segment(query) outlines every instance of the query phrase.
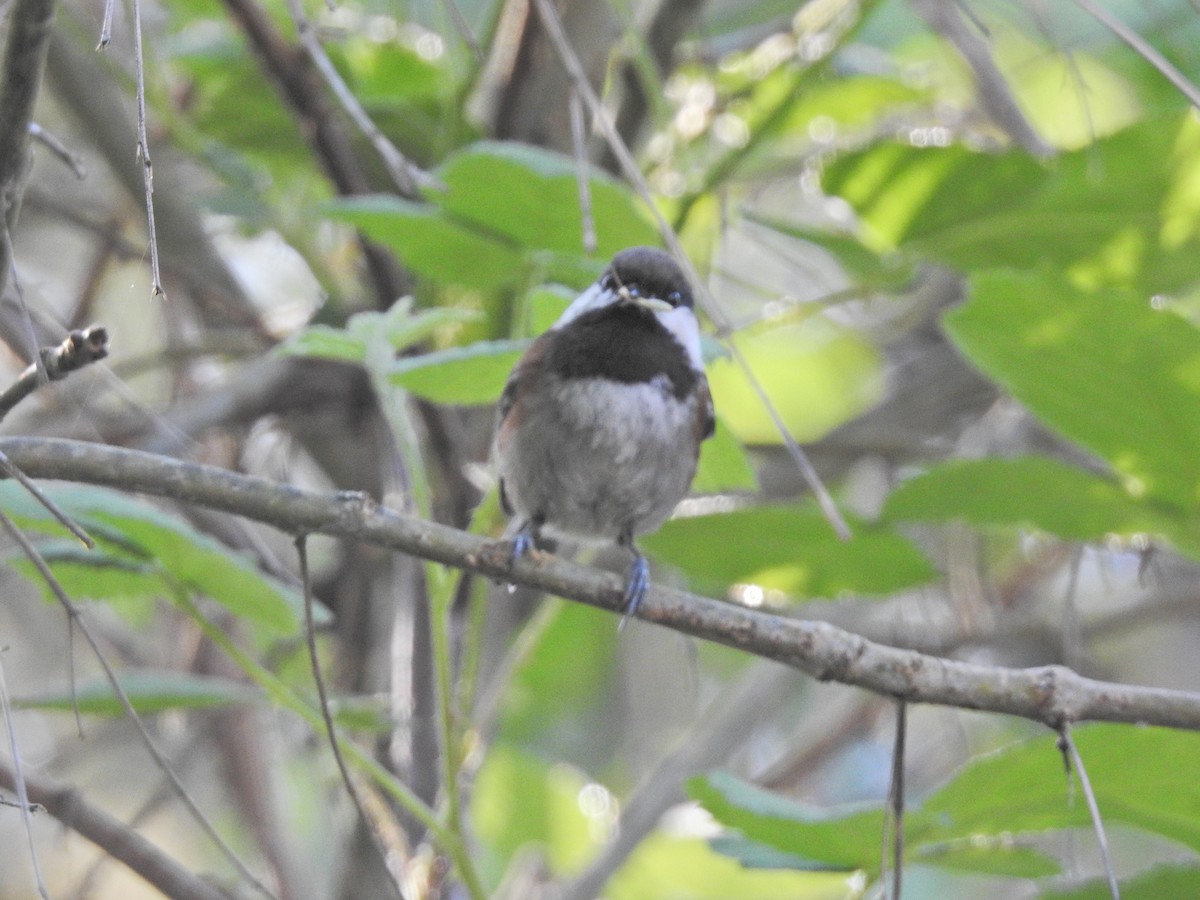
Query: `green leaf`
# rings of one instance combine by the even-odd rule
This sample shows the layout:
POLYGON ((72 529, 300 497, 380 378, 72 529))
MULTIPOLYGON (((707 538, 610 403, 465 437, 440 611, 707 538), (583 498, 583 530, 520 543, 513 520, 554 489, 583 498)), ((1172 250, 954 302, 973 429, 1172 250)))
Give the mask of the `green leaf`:
POLYGON ((900 485, 889 497, 883 511, 884 521, 946 521, 960 519, 979 525, 1001 525, 1036 528, 1072 540, 1096 541, 1113 534, 1129 537, 1140 533, 1174 537, 1176 543, 1191 542, 1192 552, 1200 553, 1189 519, 1135 497, 1114 479, 1090 473, 1051 459, 1028 457, 1012 459, 955 460, 941 465, 900 485))
POLYGON ((433 402, 462 405, 480 405, 494 403, 499 399, 509 374, 529 342, 523 341, 486 341, 398 360, 387 375, 391 383, 433 402))
POLYGON ((440 329, 481 319, 479 311, 452 307, 437 307, 413 311, 411 301, 406 299, 396 302, 385 312, 367 311, 351 316, 343 330, 323 325, 312 326, 294 335, 276 350, 283 355, 316 357, 359 364, 367 363, 368 349, 379 339, 398 352, 432 338, 440 329))
MULTIPOLYGON (((1008 841, 1007 835, 1089 827, 1087 805, 1067 790, 1056 736, 1046 735, 973 760, 954 779, 906 814, 906 852, 909 859, 930 865, 1033 877, 1048 873, 1046 859, 1008 841)), ((1194 813, 1200 806, 1200 735, 1167 729, 1092 724, 1072 732, 1106 822, 1138 828, 1196 850, 1200 848, 1200 823, 1194 813)), ((689 792, 724 824, 740 830, 746 837, 818 863, 876 872, 882 809, 853 808, 818 810, 746 784, 726 774, 718 773, 689 782, 689 792)))
POLYGON ((926 583, 937 576, 930 562, 910 541, 894 533, 861 525, 852 526, 855 537, 842 542, 816 508, 767 506, 668 521, 659 532, 642 539, 642 545, 660 559, 679 568, 710 589, 724 589, 736 583, 751 583, 790 595, 810 597, 833 597, 844 593, 880 595, 926 583))
POLYGON ((738 830, 751 839, 804 858, 811 864, 849 871, 877 866, 878 846, 884 819, 881 809, 841 809, 831 812, 795 802, 746 783, 727 773, 718 772, 693 779, 688 783, 688 794, 700 803, 722 824, 738 830))
POLYGON ((743 446, 724 423, 718 418, 714 436, 703 443, 696 473, 691 489, 694 494, 713 494, 734 491, 754 491, 757 487, 757 479, 743 446))
POLYGON ((945 329, 973 363, 1006 388, 1051 427, 1105 459, 1124 478, 1126 490, 1135 497, 1149 495, 1168 506, 1192 512, 1200 506, 1200 422, 1200 331, 1173 313, 1154 308, 1147 298, 1116 290, 1084 292, 1056 275, 988 272, 973 279, 970 301, 945 316, 945 329))
MULTIPOLYGON (((247 560, 158 509, 104 488, 72 486, 45 490, 63 511, 97 539, 107 541, 107 551, 153 566, 183 588, 215 599, 236 615, 275 634, 296 632, 303 602, 296 592, 262 574, 247 560)), ((0 506, 21 526, 56 535, 65 535, 65 530, 17 484, 9 481, 0 484, 0 506)))
POLYGON ((409 201, 389 195, 374 195, 343 199, 325 204, 322 208, 329 217, 353 224, 368 236, 394 250, 412 272, 441 284, 454 284, 482 289, 491 289, 514 285, 525 276, 525 263, 519 247, 495 234, 484 233, 468 223, 448 218, 439 207, 409 201))
MULTIPOLYGON (((247 685, 225 679, 174 672, 156 672, 140 670, 121 673, 118 677, 119 684, 138 714, 151 714, 173 709, 201 709, 253 702, 261 697, 260 693, 247 685)), ((96 678, 80 684, 74 696, 82 713, 113 717, 123 715, 124 709, 107 678, 96 678)), ((65 711, 73 711, 73 701, 71 691, 56 691, 15 699, 17 707, 65 711)))
POLYGON ((839 900, 854 895, 843 873, 749 869, 715 851, 704 840, 693 837, 679 837, 658 831, 640 842, 625 865, 617 872, 605 888, 603 896, 612 900, 645 900, 649 898, 671 898, 675 900, 729 900, 733 898, 751 898, 755 900, 839 900))
POLYGON ((579 794, 589 783, 580 771, 561 764, 553 766, 502 741, 490 749, 472 791, 472 815, 476 832, 486 843, 489 853, 480 861, 491 882, 498 882, 506 864, 526 845, 532 844, 541 847, 553 872, 560 874, 577 872, 597 849, 598 836, 581 809, 579 794))
POLYGON ((838 160, 826 168, 823 181, 826 191, 848 200, 861 218, 868 242, 878 250, 901 249, 918 258, 932 259, 961 269, 1050 267, 1069 273, 1077 283, 1127 285, 1148 293, 1180 289, 1196 281, 1195 258, 1200 249, 1200 200, 1193 189, 1199 164, 1200 127, 1188 117, 1146 121, 1056 158, 1052 164, 1042 165, 1020 150, 985 154, 961 147, 919 148, 899 143, 885 143, 838 160))
POLYGON ((351 363, 362 364, 365 360, 365 348, 362 341, 347 330, 324 325, 313 325, 292 336, 276 348, 277 353, 288 356, 304 356, 351 363))
MULTIPOLYGON (((1183 865, 1161 865, 1120 882, 1121 900, 1164 900, 1168 898, 1186 898, 1200 896, 1200 867, 1183 865)), ((1106 879, 1094 881, 1087 885, 1076 889, 1044 891, 1038 895, 1042 900, 1111 900, 1111 890, 1106 879)))
MULTIPOLYGON (((523 248, 571 256, 582 256, 583 236, 575 162, 571 157, 523 144, 482 140, 449 157, 436 174, 447 189, 436 198, 449 214, 498 235, 523 248)), ((596 255, 605 260, 629 245, 658 243, 658 234, 637 199, 626 187, 605 174, 595 174, 588 180, 597 241, 596 255)))

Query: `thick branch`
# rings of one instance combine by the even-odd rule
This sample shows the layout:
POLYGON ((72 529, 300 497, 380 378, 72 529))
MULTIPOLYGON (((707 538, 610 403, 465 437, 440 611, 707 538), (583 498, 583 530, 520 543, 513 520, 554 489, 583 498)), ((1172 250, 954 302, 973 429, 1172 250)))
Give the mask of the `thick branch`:
MULTIPOLYGON (((823 680, 831 680, 909 701, 1005 713, 1059 727, 1064 723, 1090 720, 1150 724, 1200 731, 1200 694, 1096 681, 1059 666, 1015 669, 960 662, 878 644, 824 622, 795 620, 662 587, 653 587, 641 609, 640 618, 783 663, 823 680)), ((27 438, 0 438, 0 451, 30 476, 83 482, 167 497, 247 517, 295 534, 318 533, 353 538, 618 612, 623 604, 623 578, 556 558, 519 560, 510 570, 507 553, 472 534, 382 508, 365 495, 347 492, 324 494, 216 468, 139 452, 74 441, 27 438)))
MULTIPOLYGON (((0 75, 0 220, 0 231, 13 229, 19 211, 28 161, 29 127, 41 82, 54 12, 54 0, 18 0, 12 6, 0 75)), ((7 241, 0 241, 0 295, 5 287, 11 265, 7 241)))
MULTIPOLYGON (((122 862, 168 897, 184 900, 225 900, 226 896, 207 881, 167 855, 137 832, 102 810, 86 802, 75 789, 32 776, 26 770, 25 781, 30 801, 39 805, 61 822, 104 850, 109 856, 122 862)), ((14 790, 14 772, 0 761, 0 787, 14 790)))

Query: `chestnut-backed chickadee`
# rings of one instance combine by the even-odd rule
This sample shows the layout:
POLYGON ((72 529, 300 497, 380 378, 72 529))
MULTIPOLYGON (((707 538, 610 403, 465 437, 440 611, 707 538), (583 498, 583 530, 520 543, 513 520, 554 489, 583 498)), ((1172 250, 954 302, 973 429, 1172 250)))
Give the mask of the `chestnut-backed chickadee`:
POLYGON ((703 366, 692 292, 683 272, 668 254, 652 247, 634 247, 618 253, 602 276, 571 304, 558 321, 532 344, 513 369, 499 403, 495 445, 502 505, 517 526, 512 551, 513 561, 527 553, 543 537, 615 542, 635 555, 627 577, 622 625, 637 609, 649 586, 649 566, 633 542, 636 536, 658 529, 687 493, 696 470, 700 445, 714 431, 714 412, 703 366))

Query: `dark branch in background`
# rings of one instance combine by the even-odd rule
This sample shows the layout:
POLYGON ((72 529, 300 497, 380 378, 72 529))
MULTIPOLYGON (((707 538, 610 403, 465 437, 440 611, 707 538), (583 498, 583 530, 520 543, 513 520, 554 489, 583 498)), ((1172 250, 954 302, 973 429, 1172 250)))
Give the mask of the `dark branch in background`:
MULTIPOLYGON (((1119 684, 1087 678, 1059 665, 1017 669, 968 663, 877 644, 825 622, 797 620, 662 587, 653 588, 639 617, 675 630, 780 662, 825 681, 834 681, 909 701, 1009 714, 1039 722, 1057 730, 1065 723, 1088 721, 1140 723, 1200 731, 1200 693, 1119 684)), ((291 534, 316 533, 355 538, 426 559, 548 592, 617 613, 623 607, 623 578, 552 557, 541 563, 525 559, 510 567, 506 550, 461 530, 393 512, 354 492, 324 494, 220 469, 139 452, 72 441, 25 438, 0 438, 0 450, 30 476, 92 483, 194 503, 270 524, 291 534)))
MULTIPOLYGON (((674 51, 683 36, 698 19, 706 0, 665 0, 656 11, 646 31, 645 43, 659 80, 664 80, 671 71, 674 51)), ((616 117, 615 128, 627 145, 634 145, 646 121, 650 108, 647 90, 658 85, 647 85, 634 60, 625 60, 618 75, 622 88, 621 104, 616 117)), ((619 171, 619 163, 611 148, 606 148, 601 165, 611 171, 619 171)))
POLYGON ((973 72, 981 105, 991 120, 1017 144, 1034 156, 1043 158, 1053 155, 1054 151, 1036 132, 1018 105, 1006 79, 993 59, 987 45, 971 24, 965 21, 957 5, 947 0, 911 0, 912 7, 931 27, 954 47, 973 72))
MULTIPOLYGON (((227 896, 207 881, 173 859, 132 829, 99 808, 88 803, 76 790, 31 775, 25 772, 25 784, 30 801, 38 805, 61 822, 104 850, 109 856, 122 862, 172 900, 228 900, 227 896)), ((0 786, 15 791, 14 772, 0 761, 0 786)))
MULTIPOLYGON (((0 219, 0 229, 10 234, 18 217, 28 168, 29 128, 44 69, 54 12, 54 0, 14 0, 9 17, 0 78, 0 219)), ((4 292, 11 266, 11 241, 0 241, 0 297, 4 292)))
POLYGON ((40 351, 41 365, 33 364, 27 367, 12 386, 0 394, 0 420, 43 383, 43 374, 51 381, 62 379, 72 372, 105 358, 108 353, 108 335, 103 325, 92 325, 85 329, 71 331, 61 344, 52 348, 44 348, 40 351))
MULTIPOLYGON (((274 26, 264 10, 253 0, 223 0, 226 8, 245 33, 264 70, 273 81, 282 100, 297 118, 302 137, 308 142, 326 174, 340 195, 347 196, 369 193, 373 188, 362 168, 354 147, 335 116, 321 84, 318 74, 304 50, 287 42, 274 26)), ((408 278, 388 250, 360 236, 360 241, 375 290, 379 308, 388 308, 394 301, 408 292, 408 278)))

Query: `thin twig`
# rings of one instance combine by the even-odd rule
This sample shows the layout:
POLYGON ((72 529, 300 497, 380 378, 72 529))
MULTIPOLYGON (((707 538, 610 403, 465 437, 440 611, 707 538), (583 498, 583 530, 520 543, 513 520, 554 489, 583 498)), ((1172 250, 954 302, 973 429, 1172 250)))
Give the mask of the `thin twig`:
POLYGON ((41 143, 70 168, 79 180, 86 178, 87 172, 82 157, 69 149, 58 137, 35 122, 30 122, 29 127, 30 136, 41 143))
POLYGON ((77 625, 92 649, 125 713, 134 724, 143 744, 157 765, 170 782, 175 793, 204 832, 240 875, 268 899, 274 896, 255 876, 204 815, 153 740, 78 608, 67 594, 38 550, 8 516, 0 509, 0 525, 20 547, 66 612, 77 625))
POLYGON ((582 240, 585 253, 592 255, 597 251, 597 239, 592 207, 590 188, 589 169, 583 106, 577 89, 572 88, 570 95, 569 106, 572 141, 575 158, 582 231, 582 240))
POLYGON ((95 543, 89 534, 77 523, 67 515, 55 501, 43 492, 36 482, 29 478, 0 451, 0 469, 26 489, 47 511, 88 549, 94 549, 95 543))
POLYGON ((33 833, 31 810, 9 697, 2 664, 0 664, 0 705, 9 739, 10 753, 13 765, 13 779, 17 801, 25 830, 32 867, 39 895, 46 900, 50 899, 42 874, 33 833))
POLYGON ((138 111, 138 139, 137 154, 142 166, 146 208, 151 270, 152 296, 166 298, 161 279, 154 212, 153 191, 153 170, 147 134, 141 0, 132 0, 133 12, 137 107, 138 111))
MULTIPOLYGON (((645 178, 603 107, 571 45, 558 14, 550 0, 533 0, 547 33, 565 69, 601 130, 623 173, 653 215, 666 245, 698 291, 701 305, 716 327, 718 336, 728 338, 731 323, 728 316, 715 300, 684 250, 677 235, 655 204, 645 178)), ((850 538, 850 530, 812 464, 787 427, 777 409, 742 353, 732 341, 727 341, 732 357, 741 369, 778 430, 786 448, 814 495, 822 511, 840 538, 850 538)))
POLYGON ((0 394, 0 420, 41 385, 48 381, 61 380, 71 373, 106 357, 108 353, 108 332, 102 325, 93 325, 86 329, 71 331, 59 345, 34 353, 35 361, 23 371, 14 384, 0 394))
POLYGON ((1068 777, 1072 768, 1078 775, 1097 839, 1112 899, 1119 900, 1120 892, 1099 807, 1082 758, 1072 737, 1069 722, 1064 720, 1059 729, 1059 747, 1063 754, 1068 777))
MULTIPOLYGON (((908 701, 1012 714, 1058 728, 1063 720, 1137 723, 1200 731, 1200 693, 1122 684, 1087 678, 1059 665, 1019 669, 947 659, 871 641, 826 622, 792 618, 655 585, 639 611, 639 618, 788 665, 820 679, 861 687, 886 697, 904 696, 908 701)), ((127 449, 63 439, 0 437, 0 450, 31 477, 52 478, 102 485, 193 503, 267 523, 288 533, 310 532, 346 537, 540 590, 616 613, 623 612, 624 578, 551 556, 539 561, 524 559, 512 563, 506 549, 464 531, 382 507, 363 494, 350 492, 320 493, 214 467, 127 449)))
POLYGON ((17 298, 29 356, 33 361, 35 376, 39 383, 48 380, 41 357, 37 349, 38 342, 32 318, 25 297, 23 288, 16 268, 15 255, 11 239, 11 230, 8 224, 0 214, 0 247, 4 250, 3 256, 8 262, 8 273, 0 273, 0 292, 2 294, 3 274, 8 274, 13 290, 17 298))
MULTIPOLYGON (((904 816, 905 800, 904 773, 906 749, 907 714, 907 701, 899 697, 896 701, 896 725, 893 749, 889 802, 892 832, 891 863, 892 877, 890 894, 891 900, 901 900, 904 859, 904 816)), ((886 872, 886 865, 882 871, 886 872)))
POLYGON ((440 186, 437 180, 408 160, 371 119, 339 73, 322 46, 312 23, 304 13, 300 0, 288 0, 287 5, 301 43, 309 57, 340 105, 361 132, 370 142, 383 163, 399 193, 407 198, 418 198, 422 188, 440 186))
POLYGON ((445 0, 445 4, 457 32, 471 51, 477 64, 482 65, 486 60, 486 56, 482 47, 471 29, 456 0, 445 0))
POLYGON ((1194 107, 1200 110, 1200 90, 1177 68, 1134 30, 1127 25, 1110 11, 1091 0, 1074 0, 1075 4, 1106 27, 1154 67, 1183 94, 1194 107))
POLYGON ((313 678, 317 691, 320 710, 334 758, 348 793, 379 854, 397 896, 403 900, 404 894, 396 875, 388 861, 388 853, 376 828, 374 820, 367 813, 357 787, 342 755, 334 721, 330 709, 324 680, 321 670, 317 645, 313 612, 313 598, 309 571, 306 534, 301 534, 295 540, 304 600, 305 632, 313 678))
POLYGON ((102 50, 107 48, 111 41, 113 16, 116 0, 106 0, 97 50, 102 50))

